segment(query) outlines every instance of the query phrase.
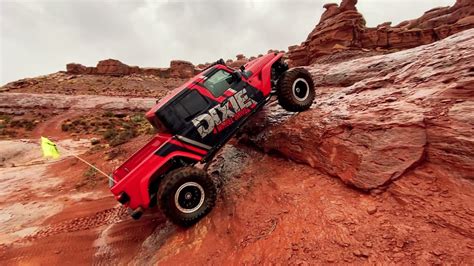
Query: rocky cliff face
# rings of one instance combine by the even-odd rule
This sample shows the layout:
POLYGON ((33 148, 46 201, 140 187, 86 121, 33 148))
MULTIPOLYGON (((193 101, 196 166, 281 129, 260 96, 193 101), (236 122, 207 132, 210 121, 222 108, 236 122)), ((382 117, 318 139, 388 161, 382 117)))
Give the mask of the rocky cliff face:
POLYGON ((420 18, 404 22, 392 27, 390 22, 383 23, 374 28, 366 27, 366 23, 362 14, 358 12, 356 6, 358 0, 343 0, 340 5, 334 4, 327 4, 323 7, 327 10, 322 15, 319 23, 301 45, 290 46, 288 55, 291 65, 308 65, 314 63, 316 59, 322 56, 350 49, 379 50, 400 50, 419 46, 437 41, 464 30, 474 27, 474 2, 467 0, 457 0, 453 6, 436 8, 428 11, 420 18))
POLYGON ((463 32, 439 42, 400 52, 354 60, 338 64, 315 64, 309 68, 314 78, 318 94, 316 103, 310 111, 292 115, 282 111, 275 105, 269 108, 256 124, 252 131, 263 129, 261 133, 250 139, 266 151, 275 151, 293 160, 305 163, 339 178, 350 185, 366 190, 374 189, 389 183, 414 168, 427 161, 441 165, 460 179, 474 180, 474 138, 472 133, 474 126, 474 67, 474 29, 463 32))

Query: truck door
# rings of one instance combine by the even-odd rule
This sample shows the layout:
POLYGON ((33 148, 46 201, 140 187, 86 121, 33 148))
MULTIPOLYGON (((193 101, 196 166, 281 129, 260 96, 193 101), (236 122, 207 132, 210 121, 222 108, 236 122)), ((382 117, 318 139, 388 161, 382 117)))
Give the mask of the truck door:
POLYGON ((247 117, 259 102, 263 102, 264 98, 261 92, 250 86, 247 82, 244 77, 239 78, 232 74, 230 69, 217 68, 206 76, 202 82, 195 85, 204 94, 208 93, 208 99, 216 104, 205 113, 195 117, 192 121, 196 129, 203 142, 211 146, 220 145, 233 135, 236 129, 244 122, 243 118, 247 117))

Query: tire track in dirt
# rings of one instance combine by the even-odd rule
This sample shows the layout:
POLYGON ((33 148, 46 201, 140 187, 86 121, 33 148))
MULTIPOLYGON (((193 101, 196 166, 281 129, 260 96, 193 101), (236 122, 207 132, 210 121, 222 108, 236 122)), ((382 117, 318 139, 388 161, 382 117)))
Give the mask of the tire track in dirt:
POLYGON ((83 231, 99 227, 105 225, 113 224, 118 223, 128 218, 128 214, 126 209, 120 205, 116 207, 97 212, 93 215, 80 217, 69 220, 55 224, 50 225, 42 229, 37 233, 26 238, 24 240, 30 241, 35 240, 39 238, 43 238, 62 233, 68 233, 78 231, 83 231))

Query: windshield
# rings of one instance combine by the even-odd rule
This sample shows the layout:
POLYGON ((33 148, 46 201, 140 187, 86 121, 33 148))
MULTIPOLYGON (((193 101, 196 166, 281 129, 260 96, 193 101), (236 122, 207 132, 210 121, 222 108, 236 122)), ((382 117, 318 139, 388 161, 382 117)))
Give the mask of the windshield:
POLYGON ((228 72, 224 70, 219 70, 212 75, 213 76, 208 77, 206 81, 204 82, 204 86, 216 97, 222 96, 224 92, 228 89, 229 89, 232 82, 232 75, 228 72))

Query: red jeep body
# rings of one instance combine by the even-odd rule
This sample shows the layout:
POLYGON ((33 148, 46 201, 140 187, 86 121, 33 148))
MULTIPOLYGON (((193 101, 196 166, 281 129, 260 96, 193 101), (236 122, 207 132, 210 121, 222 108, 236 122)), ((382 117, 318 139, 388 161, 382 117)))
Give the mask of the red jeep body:
POLYGON ((191 164, 208 162, 212 157, 234 134, 239 128, 250 116, 263 107, 270 97, 272 92, 272 65, 283 57, 284 53, 270 53, 246 64, 242 71, 232 69, 223 64, 215 64, 191 79, 180 87, 174 90, 146 113, 146 117, 159 132, 144 146, 113 172, 113 182, 110 189, 119 202, 136 211, 145 209, 154 203, 151 199, 157 189, 150 186, 154 182, 159 185, 159 181, 174 165, 178 161, 184 161, 191 164), (225 84, 221 77, 235 77, 236 72, 239 72, 238 78, 225 84), (212 83, 219 78, 219 82, 212 83))

